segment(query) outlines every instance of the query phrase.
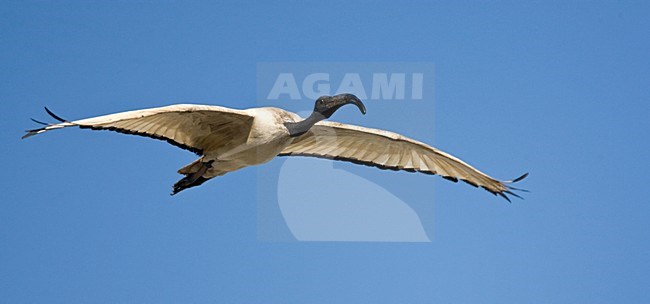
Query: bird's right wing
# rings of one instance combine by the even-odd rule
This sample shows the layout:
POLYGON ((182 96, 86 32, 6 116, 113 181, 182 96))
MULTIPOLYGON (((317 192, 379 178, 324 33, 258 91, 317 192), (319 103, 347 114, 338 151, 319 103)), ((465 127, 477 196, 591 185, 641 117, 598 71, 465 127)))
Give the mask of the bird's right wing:
POLYGON ((124 112, 73 121, 64 120, 45 108, 50 115, 62 123, 48 125, 42 128, 30 130, 21 138, 25 138, 52 130, 70 127, 79 127, 84 129, 101 130, 108 130, 128 134, 143 136, 166 141, 171 144, 190 151, 200 155, 205 151, 212 150, 227 144, 232 145, 243 144, 248 137, 254 117, 245 111, 216 106, 183 104, 124 112))
POLYGON ((313 126, 308 132, 297 138, 283 150, 280 156, 307 156, 339 160, 376 167, 383 169, 400 170, 440 175, 444 178, 453 181, 462 180, 476 187, 481 187, 494 194, 499 195, 509 200, 507 194, 517 196, 510 190, 519 190, 506 185, 523 179, 526 175, 521 176, 513 181, 499 181, 483 173, 457 158, 426 144, 392 132, 327 121, 321 121, 313 126))

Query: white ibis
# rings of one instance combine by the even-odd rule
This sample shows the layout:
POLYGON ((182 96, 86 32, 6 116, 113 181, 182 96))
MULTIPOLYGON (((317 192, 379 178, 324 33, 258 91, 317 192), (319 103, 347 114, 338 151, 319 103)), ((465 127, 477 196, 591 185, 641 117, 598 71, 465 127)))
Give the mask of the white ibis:
POLYGON ((188 188, 200 185, 208 180, 245 167, 265 163, 277 156, 306 156, 346 161, 385 169, 436 174, 455 182, 461 180, 509 200, 508 195, 520 197, 511 190, 521 190, 507 185, 525 178, 527 174, 511 181, 499 181, 483 173, 455 157, 426 144, 389 131, 327 121, 337 109, 347 104, 355 104, 364 115, 366 106, 353 94, 342 94, 334 96, 322 96, 316 100, 314 110, 308 118, 303 119, 296 114, 279 108, 265 107, 240 110, 216 106, 184 104, 124 112, 74 121, 64 120, 46 108, 46 112, 61 123, 49 124, 33 120, 46 126, 28 131, 24 138, 52 130, 70 127, 97 130, 107 130, 165 140, 171 144, 195 153, 201 157, 178 171, 184 177, 174 184, 172 195, 188 188))

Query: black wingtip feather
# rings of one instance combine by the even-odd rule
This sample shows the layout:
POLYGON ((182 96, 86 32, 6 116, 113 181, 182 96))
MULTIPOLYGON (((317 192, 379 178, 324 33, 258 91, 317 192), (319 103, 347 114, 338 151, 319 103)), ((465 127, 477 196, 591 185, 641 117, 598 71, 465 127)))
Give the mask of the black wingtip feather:
POLYGON ((507 194, 508 194, 523 200, 523 198, 517 194, 512 192, 512 191, 507 190, 503 192, 507 194))
POLYGON ((62 118, 55 114, 46 107, 44 107, 45 111, 51 116, 55 119, 63 123, 70 122, 62 118))
POLYGON ((508 201, 510 204, 511 202, 510 198, 503 193, 504 192, 496 192, 496 194, 502 197, 508 201))
POLYGON ((527 177, 529 174, 528 172, 519 177, 511 181, 511 183, 515 183, 520 181, 527 177))
POLYGON ((36 123, 47 126, 50 126, 51 124, 40 121, 33 118, 31 118, 29 119, 36 123))
POLYGON ((508 187, 509 189, 518 191, 525 192, 529 193, 530 191, 526 189, 517 188, 509 186, 508 187))

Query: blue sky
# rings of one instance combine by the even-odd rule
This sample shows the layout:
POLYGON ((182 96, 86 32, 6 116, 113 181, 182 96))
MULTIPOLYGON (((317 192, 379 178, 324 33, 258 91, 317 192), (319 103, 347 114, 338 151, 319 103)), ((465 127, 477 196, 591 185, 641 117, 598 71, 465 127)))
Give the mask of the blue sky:
MULTIPOLYGON (((362 2, 289 2, 284 4, 109 2, 3 2, 0 6, 0 106, 2 166, 0 221, 0 295, 8 303, 206 303, 210 302, 265 303, 513 303, 643 303, 650 300, 646 284, 650 279, 648 205, 650 82, 650 6, 642 2, 444 2, 430 3, 362 2), (498 178, 511 178, 528 170, 532 175, 520 185, 533 191, 511 204, 463 184, 453 184, 436 177, 336 165, 385 185, 406 202, 433 204, 425 216, 433 219, 435 232, 430 243, 352 242, 271 242, 259 240, 259 202, 273 202, 274 197, 259 196, 256 190, 260 168, 247 168, 171 198, 168 194, 180 167, 195 159, 192 154, 157 141, 105 132, 66 130, 20 141, 23 130, 34 127, 29 117, 44 118, 43 105, 70 119, 177 103, 206 103, 241 108, 260 106, 256 88, 258 62, 432 62, 435 66, 435 113, 426 111, 406 117, 370 114, 381 104, 369 102, 366 117, 345 109, 334 118, 353 123, 386 127, 434 144, 498 178), (412 122, 426 122, 427 129, 413 127, 412 122)), ((273 160, 268 168, 281 167, 283 160, 273 160)))

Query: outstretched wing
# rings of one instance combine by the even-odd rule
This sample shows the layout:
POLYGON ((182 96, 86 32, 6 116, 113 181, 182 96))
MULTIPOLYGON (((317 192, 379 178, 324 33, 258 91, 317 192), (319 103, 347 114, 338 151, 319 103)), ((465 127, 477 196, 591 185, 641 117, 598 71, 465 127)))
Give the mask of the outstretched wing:
POLYGON ((162 107, 124 112, 73 121, 67 121, 54 114, 46 108, 47 113, 62 123, 48 125, 42 128, 30 130, 21 138, 25 138, 52 130, 70 127, 76 127, 95 130, 108 130, 126 134, 138 135, 166 141, 173 145, 193 152, 201 156, 204 151, 213 150, 227 144, 232 145, 242 144, 247 139, 254 117, 245 111, 216 106, 184 104, 180 104, 162 107))
POLYGON ((507 194, 519 197, 510 190, 521 190, 506 185, 526 178, 526 174, 512 181, 499 181, 483 173, 455 157, 426 144, 392 132, 327 121, 321 121, 315 125, 305 134, 297 138, 281 152, 280 156, 307 156, 347 161, 354 163, 377 167, 381 169, 400 170, 440 175, 446 179, 456 182, 460 179, 476 187, 481 187, 494 194, 502 196, 509 201, 507 194))

